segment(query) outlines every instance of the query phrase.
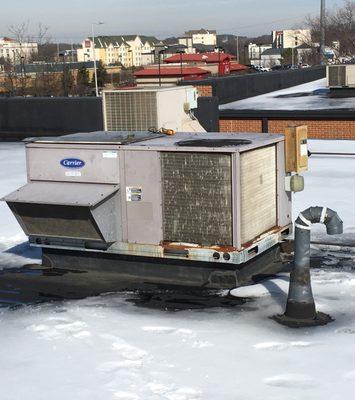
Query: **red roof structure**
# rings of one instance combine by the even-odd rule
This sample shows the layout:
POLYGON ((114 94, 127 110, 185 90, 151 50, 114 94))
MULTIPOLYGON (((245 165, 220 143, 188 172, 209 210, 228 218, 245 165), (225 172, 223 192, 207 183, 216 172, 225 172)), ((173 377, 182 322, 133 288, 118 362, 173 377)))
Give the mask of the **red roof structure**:
POLYGON ((227 53, 207 52, 209 53, 186 54, 176 54, 168 58, 164 59, 164 63, 177 63, 181 62, 194 63, 215 63, 222 62, 228 59, 230 60, 235 59, 235 56, 227 53))
POLYGON ((15 42, 15 39, 14 39, 7 37, 3 37, 2 40, 6 42, 15 42))
POLYGON ((249 69, 248 67, 242 64, 237 63, 235 62, 231 62, 230 65, 230 72, 235 72, 247 70, 249 69))
MULTIPOLYGON (((160 75, 163 77, 177 77, 181 76, 185 77, 196 76, 206 75, 210 74, 210 72, 201 68, 195 67, 183 67, 182 70, 178 67, 160 67, 160 75)), ((146 68, 136 72, 133 74, 137 77, 154 77, 159 76, 159 68, 146 68)))

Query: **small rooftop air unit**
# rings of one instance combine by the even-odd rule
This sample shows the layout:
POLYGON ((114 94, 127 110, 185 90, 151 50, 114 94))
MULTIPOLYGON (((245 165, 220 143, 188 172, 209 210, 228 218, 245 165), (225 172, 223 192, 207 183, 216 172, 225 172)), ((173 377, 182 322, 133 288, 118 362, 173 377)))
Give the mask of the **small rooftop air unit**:
POLYGON ((355 65, 348 64, 350 65, 331 65, 327 66, 327 85, 330 89, 335 88, 355 88, 355 65))
MULTIPOLYGON (((162 128, 169 129, 176 131, 184 131, 192 129, 186 129, 185 124, 193 121, 190 112, 193 109, 197 108, 197 93, 196 88, 189 86, 180 86, 182 87, 160 88, 134 89, 103 91, 104 125, 106 131, 146 131, 150 129, 158 130, 162 128)), ((201 126, 197 126, 197 131, 205 131, 201 126)))

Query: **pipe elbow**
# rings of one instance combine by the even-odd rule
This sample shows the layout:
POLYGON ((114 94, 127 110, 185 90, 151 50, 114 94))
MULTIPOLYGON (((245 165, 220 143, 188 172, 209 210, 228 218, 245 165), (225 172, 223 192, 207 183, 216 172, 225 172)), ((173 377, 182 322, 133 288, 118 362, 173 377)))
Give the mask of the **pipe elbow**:
POLYGON ((321 207, 317 206, 315 207, 310 207, 299 214, 299 215, 295 222, 297 228, 310 230, 311 225, 314 223, 323 223, 326 227, 327 234, 334 235, 343 233, 343 222, 335 211, 326 207, 321 207))
POLYGON ((324 222, 326 226, 327 234, 331 235, 342 234, 343 232, 343 222, 339 216, 336 212, 330 209, 328 209, 327 216, 324 222))

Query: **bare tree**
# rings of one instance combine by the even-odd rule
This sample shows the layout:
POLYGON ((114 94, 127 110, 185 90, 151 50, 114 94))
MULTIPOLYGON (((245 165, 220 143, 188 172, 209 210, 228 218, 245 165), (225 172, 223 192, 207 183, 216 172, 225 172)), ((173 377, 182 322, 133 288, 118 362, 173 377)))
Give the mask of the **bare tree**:
MULTIPOLYGON (((353 56, 355 53, 355 1, 351 0, 345 0, 342 6, 326 12, 325 24, 326 32, 326 45, 343 55, 348 55, 353 56), (334 43, 339 42, 339 49, 335 48, 334 43)), ((307 25, 311 29, 312 43, 320 43, 320 17, 311 18, 313 17, 307 17, 307 25)))
POLYGON ((22 43, 28 41, 30 41, 29 32, 29 21, 25 21, 17 25, 9 25, 8 30, 11 35, 17 42, 22 43))

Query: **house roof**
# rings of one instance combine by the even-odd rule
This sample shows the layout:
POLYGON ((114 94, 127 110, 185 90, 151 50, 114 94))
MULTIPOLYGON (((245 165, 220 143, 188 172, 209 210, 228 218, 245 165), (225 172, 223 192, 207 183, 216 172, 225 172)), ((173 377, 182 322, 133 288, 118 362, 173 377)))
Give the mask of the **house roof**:
POLYGON ((271 48, 267 49, 260 54, 262 55, 280 55, 282 54, 282 50, 279 48, 271 48))
POLYGON ((172 45, 167 45, 167 49, 166 47, 165 52, 167 54, 172 54, 177 52, 177 51, 186 49, 187 47, 186 45, 178 44, 174 44, 172 45))
POLYGON ((111 45, 109 44, 113 44, 114 46, 119 45, 119 46, 123 43, 125 43, 125 41, 122 36, 99 36, 95 37, 95 47, 107 47, 111 45))
MULTIPOLYGON (((181 72, 180 67, 160 67, 160 76, 179 76, 184 75, 182 76, 197 75, 205 75, 210 73, 210 72, 198 67, 183 67, 181 72)), ((146 68, 136 72, 133 74, 137 77, 152 76, 159 76, 159 68, 146 68)))
POLYGON ((183 62, 196 62, 215 63, 220 61, 224 61, 229 58, 230 59, 235 59, 235 56, 231 55, 232 54, 224 53, 208 52, 208 53, 186 54, 182 54, 180 59, 180 54, 177 54, 167 58, 163 61, 166 63, 175 63, 180 62, 181 58, 183 62))
POLYGON ((196 30, 190 30, 185 32, 185 35, 190 36, 194 34, 216 34, 216 30, 213 30, 201 28, 202 29, 196 30))
POLYGON ((314 48, 314 47, 308 44, 304 43, 296 47, 296 49, 310 49, 314 48))
POLYGON ((16 40, 8 37, 2 37, 4 38, 0 38, 0 40, 7 42, 16 42, 16 40))
POLYGON ((215 47, 214 45, 208 45, 197 43, 199 44, 194 44, 193 46, 196 50, 198 52, 202 53, 209 52, 213 52, 215 47))
POLYGON ((148 43, 154 44, 159 42, 160 41, 156 38, 152 36, 138 35, 115 35, 111 36, 99 36, 95 37, 95 46, 98 47, 108 47, 111 43, 115 46, 119 46, 123 44, 129 44, 126 42, 135 40, 137 36, 140 38, 143 43, 150 42, 148 43))

